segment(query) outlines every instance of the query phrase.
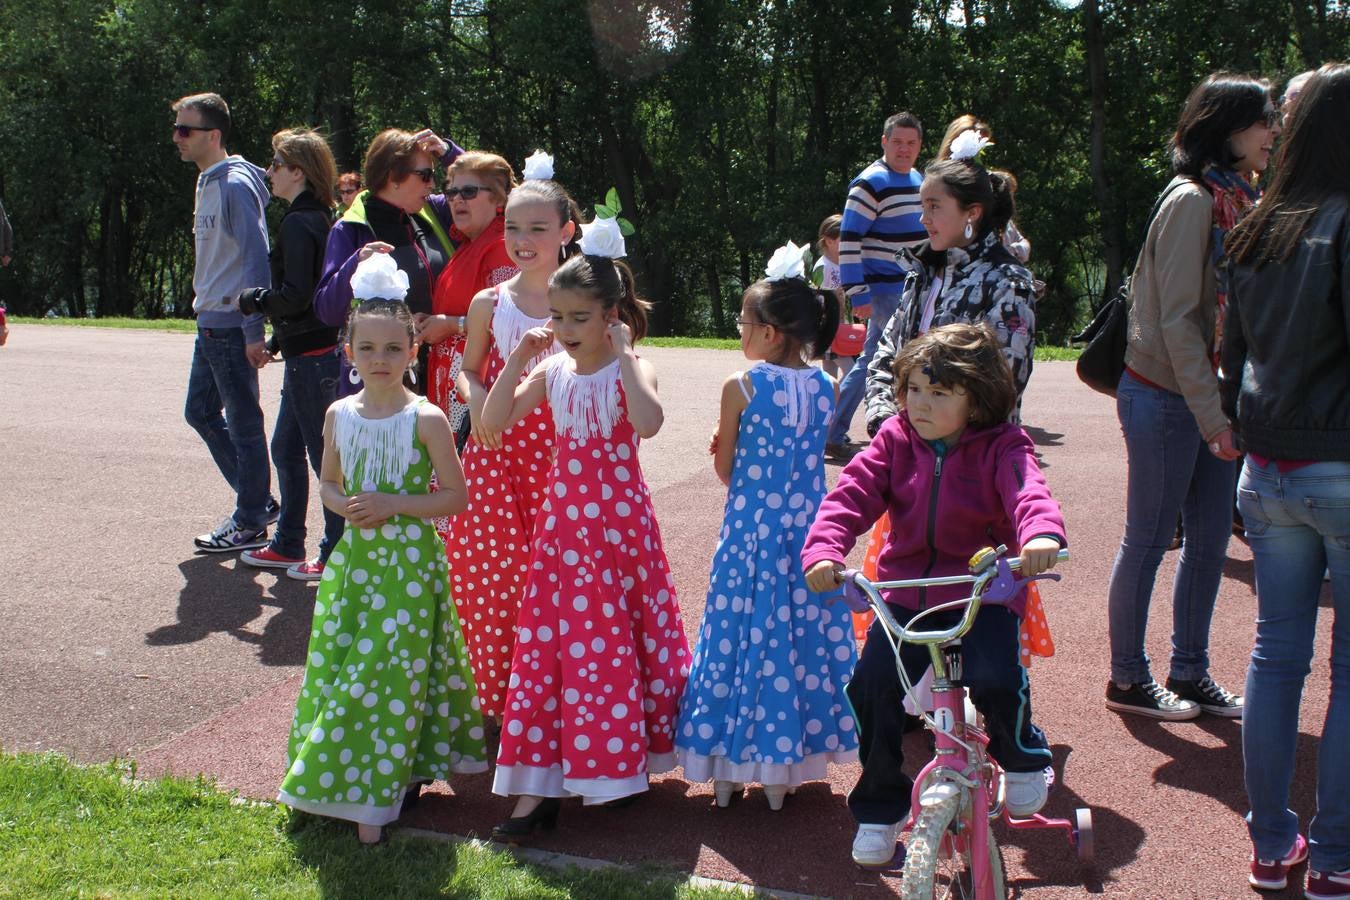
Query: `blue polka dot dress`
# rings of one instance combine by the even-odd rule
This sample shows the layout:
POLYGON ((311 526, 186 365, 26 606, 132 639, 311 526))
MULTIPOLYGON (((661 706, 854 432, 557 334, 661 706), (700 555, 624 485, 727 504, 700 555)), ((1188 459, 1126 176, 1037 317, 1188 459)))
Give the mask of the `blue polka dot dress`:
MULTIPOLYGON (((479 705, 458 619, 449 594, 444 547, 430 520, 398 514, 378 528, 348 527, 327 563, 316 600, 307 663, 288 742, 288 768, 277 799, 295 809, 370 825, 384 825, 399 817, 405 790, 411 783, 447 779, 451 773, 485 772, 488 767, 479 705)), ((416 436, 417 407, 427 400, 419 397, 393 416, 370 421, 359 414, 354 396, 337 402, 333 432, 347 492, 426 493, 433 470, 426 448, 416 436)))
POLYGON ((676 728, 676 753, 690 781, 716 780, 792 787, 824 777, 827 764, 855 761, 858 743, 852 713, 842 690, 856 663, 849 613, 842 604, 829 604, 807 588, 799 557, 806 534, 826 490, 823 445, 835 404, 832 383, 816 368, 788 368, 760 362, 741 378, 742 388, 750 398, 741 418, 722 531, 713 561, 706 606, 676 728))

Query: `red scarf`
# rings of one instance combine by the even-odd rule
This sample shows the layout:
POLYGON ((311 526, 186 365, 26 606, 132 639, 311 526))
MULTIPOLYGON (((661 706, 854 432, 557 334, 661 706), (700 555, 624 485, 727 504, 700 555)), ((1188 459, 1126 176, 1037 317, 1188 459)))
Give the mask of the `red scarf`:
POLYGON ((477 237, 468 240, 458 229, 452 227, 451 238, 458 242, 455 252, 437 280, 433 297, 432 312, 439 315, 462 316, 467 314, 471 300, 480 291, 513 275, 517 271, 504 246, 504 216, 499 213, 477 237), (500 269, 510 269, 508 273, 501 277, 500 269))

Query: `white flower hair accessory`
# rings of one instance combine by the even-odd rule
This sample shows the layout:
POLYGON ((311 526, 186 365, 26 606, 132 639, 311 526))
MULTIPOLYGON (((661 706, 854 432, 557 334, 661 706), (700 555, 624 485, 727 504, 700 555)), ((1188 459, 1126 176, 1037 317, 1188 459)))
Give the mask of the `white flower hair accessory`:
POLYGON ((612 259, 617 259, 626 256, 626 248, 623 234, 615 218, 597 218, 593 222, 582 225, 582 236, 579 243, 580 248, 585 255, 606 257, 612 259))
POLYGON ((622 208, 616 189, 612 188, 607 193, 605 203, 595 205, 595 218, 591 223, 582 225, 582 237, 578 243, 584 255, 599 256, 616 259, 626 256, 625 237, 635 233, 632 224, 618 215, 622 208))
POLYGON ((400 270, 391 254, 375 252, 358 264, 351 278, 353 298, 357 300, 373 299, 404 300, 409 289, 409 279, 407 273, 400 270))
POLYGON ((777 281, 789 278, 806 278, 806 264, 804 253, 808 249, 803 246, 799 246, 790 240, 786 244, 775 250, 765 267, 765 276, 767 281, 777 281))
POLYGON ((992 141, 984 137, 975 129, 969 129, 960 133, 952 142, 950 149, 950 158, 956 160, 973 160, 987 147, 993 145, 992 141))
POLYGON ((554 157, 542 150, 537 149, 534 153, 525 160, 522 175, 523 180, 548 180, 554 177, 554 157))

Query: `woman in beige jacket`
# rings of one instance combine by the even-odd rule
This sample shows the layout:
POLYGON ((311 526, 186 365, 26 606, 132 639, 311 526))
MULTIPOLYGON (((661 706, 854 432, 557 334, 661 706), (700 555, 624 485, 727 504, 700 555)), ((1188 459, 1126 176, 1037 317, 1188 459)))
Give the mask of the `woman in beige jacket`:
POLYGON ((1118 386, 1117 405, 1128 458, 1126 527, 1112 573, 1108 602, 1112 661, 1105 705, 1117 711, 1169 720, 1192 719, 1204 711, 1231 718, 1242 715, 1242 701, 1210 679, 1208 651, 1209 631, 1232 522, 1236 452, 1231 425, 1221 408, 1216 371, 1220 323, 1227 293, 1220 262, 1224 235, 1255 202, 1257 194, 1246 176, 1266 168, 1280 119, 1265 82, 1220 72, 1207 78, 1189 96, 1170 146, 1175 177, 1166 190, 1148 232, 1132 279, 1126 371, 1118 386), (1158 567, 1181 515, 1185 537, 1173 590, 1172 658, 1166 688, 1153 680, 1144 646, 1148 613, 1158 567))

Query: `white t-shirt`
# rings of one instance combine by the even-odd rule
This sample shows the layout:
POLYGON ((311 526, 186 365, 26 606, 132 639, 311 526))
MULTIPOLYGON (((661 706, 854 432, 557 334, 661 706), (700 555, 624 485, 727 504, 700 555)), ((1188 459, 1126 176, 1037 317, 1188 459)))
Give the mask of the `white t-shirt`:
POLYGON ((842 287, 839 264, 831 261, 822 255, 813 266, 815 270, 823 270, 823 276, 819 287, 824 290, 832 290, 842 287))

